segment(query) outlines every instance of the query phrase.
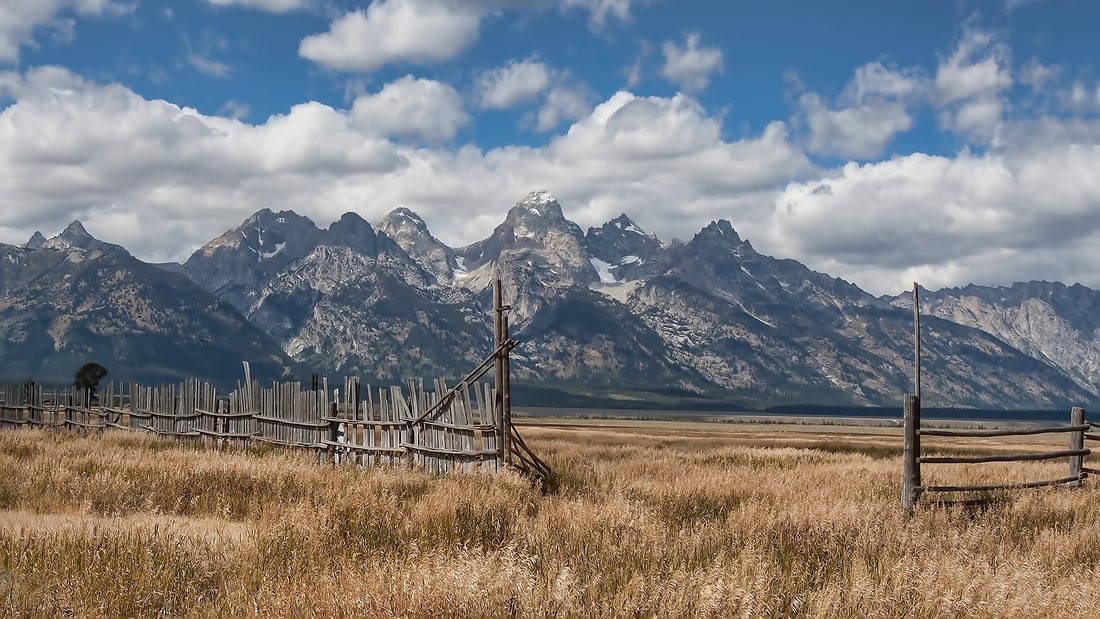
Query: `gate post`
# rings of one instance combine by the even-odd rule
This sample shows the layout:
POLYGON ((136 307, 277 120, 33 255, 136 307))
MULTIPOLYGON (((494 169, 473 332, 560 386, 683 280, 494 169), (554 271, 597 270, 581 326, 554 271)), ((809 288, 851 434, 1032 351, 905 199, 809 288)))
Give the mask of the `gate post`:
MULTIPOLYGON (((1079 478, 1082 472, 1083 462, 1083 456, 1069 456, 1069 476, 1079 478)), ((1084 431, 1078 431, 1070 432, 1070 450, 1079 450, 1084 448, 1084 431)), ((1083 408, 1077 407, 1071 408, 1071 414, 1070 425, 1083 425, 1085 422, 1085 412, 1083 408)), ((1081 487, 1082 483, 1080 479, 1069 483, 1068 486, 1075 488, 1081 487)))
POLYGON ((921 485, 920 464, 919 460, 920 452, 920 399, 917 395, 905 394, 904 399, 904 411, 903 415, 904 431, 903 448, 904 474, 901 500, 903 508, 908 512, 912 512, 919 497, 919 493, 916 489, 921 485))

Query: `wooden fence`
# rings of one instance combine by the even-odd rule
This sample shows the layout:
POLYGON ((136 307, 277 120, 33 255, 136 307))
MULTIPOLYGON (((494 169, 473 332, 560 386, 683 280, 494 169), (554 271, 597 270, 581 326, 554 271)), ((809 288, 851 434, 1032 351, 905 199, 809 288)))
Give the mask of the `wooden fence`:
POLYGON ((904 413, 903 450, 904 474, 901 501, 905 510, 912 511, 923 493, 945 493, 976 492, 1030 488, 1058 485, 1079 487, 1088 474, 1100 474, 1100 471, 1084 467, 1084 459, 1092 451, 1084 446, 1084 440, 1100 440, 1100 434, 1089 434, 1088 429, 1100 428, 1100 424, 1085 421, 1085 409, 1073 407, 1068 425, 1056 425, 1014 430, 957 430, 921 428, 919 396, 906 394, 904 398, 904 413), (922 485, 921 466, 931 464, 977 464, 999 462, 1024 462, 1054 460, 1068 458, 1068 475, 1062 478, 1029 482, 983 485, 936 486, 922 485), (925 436, 967 438, 1020 436, 1062 433, 1069 434, 1067 449, 1036 453, 1017 453, 986 455, 948 456, 922 456, 921 451, 921 438, 925 436))
POLYGON ((34 383, 4 384, 0 406, 0 430, 30 425, 84 431, 148 431, 183 442, 203 442, 220 447, 260 443, 311 450, 322 460, 365 466, 418 466, 433 472, 496 470, 510 464, 549 483, 552 479, 551 471, 526 445, 511 423, 509 352, 519 343, 508 336, 507 307, 502 304, 499 280, 494 282, 495 347, 493 353, 450 389, 444 379, 435 379, 428 390, 423 379, 376 389, 362 388, 358 378, 346 378, 341 388, 330 388, 327 379, 314 379, 308 389, 299 382, 272 383, 269 388, 251 379, 249 364, 244 362, 244 382, 222 397, 211 383, 189 380, 177 385, 107 384, 94 402, 91 392, 70 388, 45 391, 34 383), (493 384, 480 380, 494 370, 493 384))

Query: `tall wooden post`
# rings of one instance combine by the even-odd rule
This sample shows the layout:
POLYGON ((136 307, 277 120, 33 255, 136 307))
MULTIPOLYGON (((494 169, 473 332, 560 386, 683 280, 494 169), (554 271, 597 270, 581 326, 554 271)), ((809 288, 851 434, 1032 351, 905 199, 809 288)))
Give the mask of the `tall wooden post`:
POLYGON ((913 288, 914 320, 914 389, 913 393, 919 401, 921 394, 920 376, 921 370, 921 362, 920 358, 921 354, 920 329, 920 310, 918 292, 918 284, 914 281, 913 288))
MULTIPOLYGON (((503 406, 502 431, 505 437, 505 445, 506 463, 511 461, 511 430, 512 422, 510 388, 510 351, 506 350, 502 352, 503 376, 503 391, 502 402, 503 406)), ((507 313, 508 307, 504 306, 502 310, 502 341, 507 342, 510 338, 507 313)))
POLYGON ((901 500, 903 508, 912 513, 920 494, 915 489, 921 485, 920 462, 920 437, 919 433, 920 423, 920 399, 915 395, 906 394, 904 398, 904 431, 903 446, 904 476, 901 500))
MULTIPOLYGON (((504 415, 505 374, 506 370, 503 355, 498 354, 494 360, 496 396, 494 404, 499 447, 498 468, 508 463, 510 458, 507 429, 505 426, 504 415)), ((502 281, 498 278, 493 280, 494 345, 494 350, 499 350, 505 340, 504 312, 502 297, 502 281)))
MULTIPOLYGON (((1078 477, 1082 474, 1083 460, 1083 456, 1071 456, 1069 459, 1069 477, 1078 477)), ((1084 431, 1074 431, 1070 433, 1070 441, 1069 448, 1072 450, 1084 449, 1084 431)), ((1085 412, 1083 408, 1077 407, 1071 408, 1071 414, 1070 425, 1083 425, 1085 422, 1085 412)), ((1082 482, 1079 480, 1070 483, 1069 486, 1076 488, 1081 486, 1082 482)))

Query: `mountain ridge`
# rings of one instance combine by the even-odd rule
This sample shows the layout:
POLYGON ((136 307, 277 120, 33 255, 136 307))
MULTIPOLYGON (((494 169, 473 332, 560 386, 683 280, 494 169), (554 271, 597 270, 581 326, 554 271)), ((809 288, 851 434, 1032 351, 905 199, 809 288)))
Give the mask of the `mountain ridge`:
MULTIPOLYGON (((520 199, 485 239, 454 249, 433 236, 425 220, 407 207, 394 208, 376 227, 352 212, 323 229, 292 211, 261 210, 194 252, 181 268, 190 279, 240 312, 303 367, 382 380, 459 375, 490 352, 490 280, 501 278, 513 334, 522 341, 513 358, 514 380, 533 393, 558 388, 599 397, 643 393, 674 393, 697 402, 728 402, 732 408, 788 404, 895 405, 910 387, 912 368, 912 314, 901 297, 875 297, 849 282, 813 271, 797 261, 762 255, 724 218, 711 222, 689 240, 666 243, 642 229, 625 213, 585 232, 567 217, 554 196, 540 190, 520 199)), ((959 303, 946 291, 941 301, 929 292, 923 329, 926 404, 986 408, 1047 408, 1096 402, 1100 370, 1049 355, 1018 332, 958 314, 959 303)), ((1083 287, 1034 287, 1018 291, 1018 304, 1044 302, 1027 296, 1047 294, 1059 308, 1030 314, 1033 333, 1061 328, 1063 342, 1073 334, 1077 352, 1100 346, 1082 334, 1093 323, 1088 312, 1100 295, 1083 287)), ((961 297, 976 298, 1001 294, 980 286, 961 297)), ((75 228, 68 236, 89 245, 75 228)))

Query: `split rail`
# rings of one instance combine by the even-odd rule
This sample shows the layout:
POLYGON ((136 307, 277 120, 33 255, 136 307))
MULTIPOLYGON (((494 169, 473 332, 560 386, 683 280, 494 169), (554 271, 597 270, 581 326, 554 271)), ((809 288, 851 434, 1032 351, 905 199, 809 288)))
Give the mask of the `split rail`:
POLYGON ((1100 424, 1086 421, 1084 408, 1072 407, 1069 424, 1044 426, 1022 429, 988 430, 960 430, 921 428, 920 397, 909 394, 904 396, 903 447, 904 475, 901 500, 904 508, 911 512, 923 493, 951 493, 984 492, 1063 485, 1077 488, 1089 474, 1100 474, 1100 470, 1084 467, 1084 458, 1092 453, 1083 445, 1085 440, 1100 441, 1100 434, 1089 434, 1089 429, 1100 428, 1100 424), (979 485, 922 485, 922 465, 943 464, 977 464, 1007 462, 1032 462, 1068 459, 1068 472, 1066 477, 1028 482, 979 485), (953 456, 923 456, 921 442, 923 437, 980 438, 1039 435, 1061 433, 1069 435, 1067 448, 1039 453, 1025 452, 1001 454, 953 456))

